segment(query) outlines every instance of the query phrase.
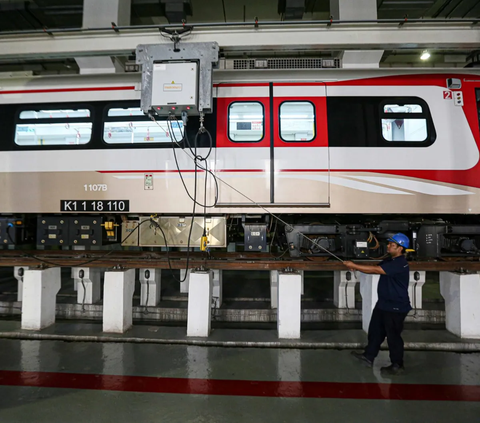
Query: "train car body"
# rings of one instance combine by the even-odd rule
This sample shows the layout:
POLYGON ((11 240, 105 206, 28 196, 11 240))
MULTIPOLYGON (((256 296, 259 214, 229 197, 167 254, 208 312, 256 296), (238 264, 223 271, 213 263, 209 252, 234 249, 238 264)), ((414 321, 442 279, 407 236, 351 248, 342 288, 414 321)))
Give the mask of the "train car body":
MULTIPOLYGON (((214 113, 206 116, 205 125, 212 135, 212 148, 206 163, 217 179, 195 167, 183 133, 193 146, 199 119, 189 118, 186 128, 181 121, 151 120, 139 111, 141 88, 139 73, 130 75, 45 77, 4 80, 0 93, 1 128, 0 155, 0 185, 1 213, 13 214, 91 213, 188 215, 192 213, 192 202, 182 184, 193 194, 196 180, 198 200, 207 204, 210 215, 243 214, 266 214, 268 209, 278 214, 311 215, 386 214, 431 215, 480 214, 479 122, 480 74, 474 71, 363 71, 334 70, 330 71, 215 71, 214 76, 214 113), (206 174, 207 190, 203 189, 206 174)), ((210 149, 209 139, 202 134, 197 140, 197 154, 205 156, 210 149)))

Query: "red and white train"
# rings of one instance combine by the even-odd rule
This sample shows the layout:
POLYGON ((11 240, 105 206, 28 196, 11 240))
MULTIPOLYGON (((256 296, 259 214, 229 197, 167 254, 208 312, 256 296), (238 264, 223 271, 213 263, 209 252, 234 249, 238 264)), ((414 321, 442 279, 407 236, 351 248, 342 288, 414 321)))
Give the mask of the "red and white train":
MULTIPOLYGON (((395 230, 406 230, 413 238, 422 237, 422 226, 436 226, 435 252, 428 242, 430 230, 416 246, 429 256, 441 254, 445 249, 458 254, 476 254, 477 216, 480 212, 479 118, 480 74, 474 71, 424 71, 374 70, 354 71, 337 69, 316 71, 215 71, 214 76, 214 113, 206 116, 205 125, 214 140, 207 166, 217 178, 218 196, 213 177, 207 178, 207 191, 208 215, 216 216, 266 215, 266 209, 283 216, 291 222, 320 222, 314 235, 329 249, 352 256, 359 234, 361 239, 395 230), (348 238, 344 224, 366 229, 354 231, 352 249, 337 239, 348 238), (321 229, 328 220, 338 221, 336 229, 321 229), (393 217, 400 218, 401 224, 392 224, 393 217)), ((198 128, 198 118, 190 118, 185 129, 182 122, 153 121, 140 112, 140 74, 39 77, 2 80, 0 92, 1 139, 0 144, 0 211, 9 219, 72 213, 87 217, 91 213, 186 216, 192 213, 192 202, 185 191, 178 173, 180 168, 188 190, 193 193, 195 166, 182 135, 186 131, 192 144, 198 128)), ((315 253, 307 245, 288 236, 279 241, 294 251, 315 253)), ((205 171, 197 171, 198 199, 203 202, 205 171)), ((201 135, 198 140, 198 154, 205 155, 209 149, 208 137, 201 135)), ((12 238, 0 226, 0 241, 9 244, 12 238)))

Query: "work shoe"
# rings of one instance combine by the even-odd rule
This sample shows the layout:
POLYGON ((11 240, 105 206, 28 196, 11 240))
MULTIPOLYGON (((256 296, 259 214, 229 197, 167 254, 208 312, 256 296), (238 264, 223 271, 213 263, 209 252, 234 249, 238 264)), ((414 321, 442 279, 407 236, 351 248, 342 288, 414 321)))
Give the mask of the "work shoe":
POLYGON ((395 364, 389 365, 391 366, 381 368, 381 373, 387 375, 395 376, 398 375, 402 375, 405 371, 405 370, 403 365, 395 364))
POLYGON ((355 352, 357 351, 352 351, 351 354, 356 358, 362 362, 366 367, 370 368, 373 366, 373 362, 368 359, 363 353, 355 352))

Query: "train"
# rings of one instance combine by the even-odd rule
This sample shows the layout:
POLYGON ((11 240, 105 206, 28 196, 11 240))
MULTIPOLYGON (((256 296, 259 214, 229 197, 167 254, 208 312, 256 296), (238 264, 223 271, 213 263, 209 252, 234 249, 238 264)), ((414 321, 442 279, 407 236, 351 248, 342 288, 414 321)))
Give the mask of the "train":
POLYGON ((343 258, 377 258, 385 253, 384 241, 396 231, 408 234, 416 257, 427 258, 480 256, 480 168, 479 159, 480 73, 474 69, 454 70, 383 69, 251 70, 215 70, 213 87, 214 109, 201 123, 197 115, 186 118, 147 116, 140 110, 141 74, 38 76, 12 78, 0 80, 0 244, 4 249, 29 244, 51 248, 106 248, 115 243, 131 248, 199 248, 203 238, 207 247, 262 252, 279 251, 293 257, 328 256, 329 251, 343 258))

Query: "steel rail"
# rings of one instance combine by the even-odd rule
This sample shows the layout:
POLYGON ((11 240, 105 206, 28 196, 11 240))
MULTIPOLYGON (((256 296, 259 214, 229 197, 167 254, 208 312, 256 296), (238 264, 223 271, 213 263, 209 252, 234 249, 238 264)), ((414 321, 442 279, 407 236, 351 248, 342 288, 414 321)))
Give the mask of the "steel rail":
MULTIPOLYGON (((174 269, 185 269, 185 253, 170 253, 170 265, 166 253, 146 252, 116 251, 104 258, 105 251, 74 252, 70 251, 53 251, 49 252, 41 251, 4 251, 0 256, 0 267, 23 266, 33 268, 42 268, 55 267, 52 263, 65 267, 76 267, 88 260, 95 260, 83 267, 107 268, 112 269, 151 268, 166 269, 170 266, 174 269)), ((227 253, 223 252, 214 254, 216 256, 208 258, 204 253, 192 253, 189 268, 207 268, 225 270, 281 270, 290 269, 312 271, 323 271, 346 270, 345 266, 340 262, 318 257, 307 259, 300 259, 280 258, 273 255, 260 257, 260 254, 251 255, 247 253, 227 253)), ((451 259, 443 261, 409 261, 410 270, 417 271, 444 271, 473 272, 480 271, 480 260, 451 259)), ((364 261, 356 260, 360 263, 375 264, 379 262, 375 260, 364 261)))

